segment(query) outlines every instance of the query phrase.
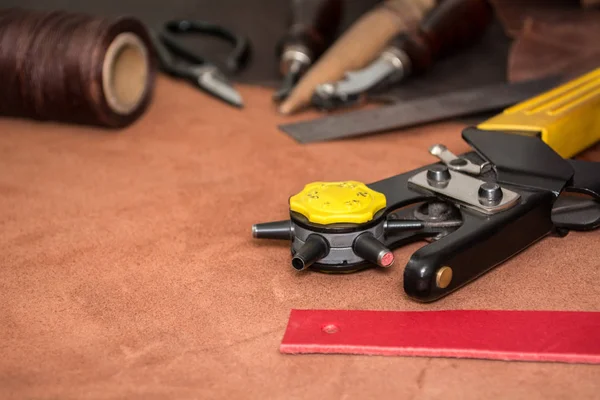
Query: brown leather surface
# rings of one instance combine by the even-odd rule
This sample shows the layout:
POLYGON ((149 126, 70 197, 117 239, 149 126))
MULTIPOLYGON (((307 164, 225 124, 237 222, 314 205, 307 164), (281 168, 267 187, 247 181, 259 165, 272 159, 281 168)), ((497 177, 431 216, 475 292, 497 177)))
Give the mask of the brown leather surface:
MULTIPOLYGON (((388 271, 371 270, 343 276, 293 272, 287 243, 253 241, 249 232, 252 223, 286 218, 287 198, 312 180, 356 179, 371 182, 433 161, 426 148, 441 141, 456 153, 468 148, 460 139, 461 125, 449 123, 348 141, 301 146, 275 128, 285 119, 275 114, 267 89, 242 87, 247 106, 242 112, 215 101, 187 85, 160 77, 154 104, 142 119, 122 133, 91 128, 2 119, 0 123, 0 393, 1 399, 266 399, 322 398, 349 399, 382 398, 441 399, 594 399, 600 392, 600 366, 476 360, 350 356, 288 356, 277 352, 291 307, 396 310, 494 309, 571 310, 600 311, 600 232, 572 233, 564 238, 548 238, 466 287, 434 304, 419 304, 407 299, 401 290, 403 265, 421 243, 395 250, 396 265, 388 271)), ((598 146, 584 157, 600 161, 598 146)))

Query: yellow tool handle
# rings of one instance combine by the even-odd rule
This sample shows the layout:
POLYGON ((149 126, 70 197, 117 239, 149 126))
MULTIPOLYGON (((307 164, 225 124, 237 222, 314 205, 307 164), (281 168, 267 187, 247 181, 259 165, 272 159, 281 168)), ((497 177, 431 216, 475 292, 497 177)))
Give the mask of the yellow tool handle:
POLYGON ((570 158, 600 140, 600 68, 577 78, 547 92, 508 108, 502 113, 478 125, 478 129, 531 134, 536 134, 564 158, 570 158))

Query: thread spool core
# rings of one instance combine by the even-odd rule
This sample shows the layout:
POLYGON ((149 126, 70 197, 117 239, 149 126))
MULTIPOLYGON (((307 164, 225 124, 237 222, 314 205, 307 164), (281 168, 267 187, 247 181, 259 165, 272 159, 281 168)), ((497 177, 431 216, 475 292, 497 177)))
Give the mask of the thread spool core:
POLYGON ((150 70, 148 50, 140 38, 131 32, 125 32, 116 36, 109 46, 104 59, 102 71, 102 82, 104 94, 108 105, 115 113, 126 115, 134 111, 143 100, 148 84, 148 78, 150 70))

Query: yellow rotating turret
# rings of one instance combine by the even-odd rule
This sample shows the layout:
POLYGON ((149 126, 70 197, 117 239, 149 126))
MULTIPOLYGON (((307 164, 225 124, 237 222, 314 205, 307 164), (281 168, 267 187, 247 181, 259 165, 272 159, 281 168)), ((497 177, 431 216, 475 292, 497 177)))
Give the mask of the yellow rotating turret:
POLYGON ((386 199, 385 195, 369 188, 363 183, 355 181, 344 181, 340 182, 314 182, 306 185, 302 191, 290 198, 290 210, 303 215, 311 222, 325 225, 339 223, 354 223, 359 224, 371 221, 377 212, 386 207, 386 199))

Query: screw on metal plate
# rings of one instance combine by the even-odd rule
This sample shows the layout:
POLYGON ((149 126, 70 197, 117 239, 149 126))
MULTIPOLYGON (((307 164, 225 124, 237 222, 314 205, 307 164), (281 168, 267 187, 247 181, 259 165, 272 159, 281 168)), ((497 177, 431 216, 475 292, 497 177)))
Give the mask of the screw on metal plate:
POLYGON ((502 188, 496 183, 491 182, 487 182, 482 184, 479 188, 478 193, 478 197, 480 204, 487 206, 494 206, 500 203, 503 197, 502 188))
POLYGON ((441 165, 435 165, 427 170, 427 180, 430 185, 437 187, 444 187, 448 185, 448 181, 452 178, 447 166, 441 165))
POLYGON ((429 153, 437 157, 448 166, 451 170, 468 173, 474 175, 479 175, 486 171, 491 166, 488 162, 478 165, 465 158, 459 157, 447 149, 447 147, 441 144, 436 144, 429 148, 429 153))

